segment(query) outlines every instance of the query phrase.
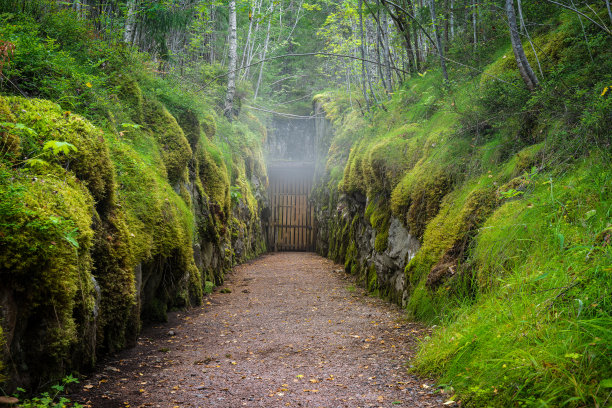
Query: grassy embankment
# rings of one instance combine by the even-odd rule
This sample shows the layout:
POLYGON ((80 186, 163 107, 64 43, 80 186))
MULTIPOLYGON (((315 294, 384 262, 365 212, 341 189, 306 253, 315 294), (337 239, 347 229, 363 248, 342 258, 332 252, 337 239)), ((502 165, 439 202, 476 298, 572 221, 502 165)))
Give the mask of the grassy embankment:
MULTIPOLYGON (((386 105, 387 113, 379 108, 368 121, 357 109, 356 96, 330 92, 318 96, 335 128, 322 186, 330 191, 329 197, 319 192, 334 209, 340 194, 367 196, 369 202, 363 213, 377 231, 376 251, 385 250, 390 216, 398 217, 423 244, 404 271, 410 292, 405 307, 411 317, 437 325, 410 365, 419 374, 436 376, 439 384, 467 406, 608 406, 612 397, 612 183, 610 122, 612 99, 604 90, 612 84, 609 37, 595 30, 589 31, 589 48, 585 47, 582 29, 575 15, 563 12, 534 34, 544 74, 541 88, 532 94, 526 91, 519 77, 510 45, 504 40, 489 57, 492 62, 482 73, 454 67, 448 88, 443 87, 440 73, 435 69, 405 82, 386 105)), ((378 293, 375 269, 358 263, 350 223, 337 218, 331 220, 329 256, 345 263, 347 270, 358 275, 371 291, 378 293)))

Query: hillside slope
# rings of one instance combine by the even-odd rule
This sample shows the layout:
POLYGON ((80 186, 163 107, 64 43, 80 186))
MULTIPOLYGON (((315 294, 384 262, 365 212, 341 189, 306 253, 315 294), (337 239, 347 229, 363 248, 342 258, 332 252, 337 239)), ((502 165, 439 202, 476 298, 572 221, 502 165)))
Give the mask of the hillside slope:
POLYGON ((432 337, 424 343, 416 360, 409 363, 418 373, 439 377, 439 384, 467 406, 602 406, 609 402, 612 373, 611 269, 612 261, 612 185, 610 120, 612 111, 609 38, 602 32, 585 48, 581 26, 572 13, 560 13, 533 37, 545 72, 540 89, 528 93, 519 76, 509 43, 496 50, 492 63, 482 72, 456 67, 447 86, 436 69, 407 81, 386 105, 370 116, 360 111, 359 96, 330 91, 315 97, 315 111, 327 117, 317 122, 319 150, 328 153, 325 161, 318 162, 317 215, 319 225, 318 252, 344 264, 347 271, 358 276, 368 290, 404 305, 410 316, 437 325, 432 337))
POLYGON ((18 384, 32 389, 73 371, 90 368, 99 356, 135 344, 142 320, 163 321, 169 309, 201 304, 203 294, 222 282, 225 273, 233 266, 266 250, 258 214, 268 183, 261 147, 266 131, 256 117, 242 113, 232 124, 215 113, 214 93, 205 94, 187 89, 180 81, 155 73, 155 63, 119 44, 109 44, 94 37, 84 22, 68 11, 37 16, 1 14, 0 37, 14 45, 14 53, 3 69, 4 80, 0 100, 0 302, 0 338, 10 388, 18 384))

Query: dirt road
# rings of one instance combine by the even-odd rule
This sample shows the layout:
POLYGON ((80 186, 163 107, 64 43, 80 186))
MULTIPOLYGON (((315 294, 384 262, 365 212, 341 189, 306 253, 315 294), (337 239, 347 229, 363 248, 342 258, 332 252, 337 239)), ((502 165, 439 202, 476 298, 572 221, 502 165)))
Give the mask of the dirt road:
POLYGON ((279 253, 265 256, 251 263, 237 267, 222 289, 206 297, 204 306, 185 312, 170 314, 169 323, 148 328, 142 334, 137 347, 123 352, 100 365, 98 372, 80 382, 81 391, 72 399, 93 407, 344 407, 422 407, 441 406, 447 396, 435 393, 430 383, 407 374, 406 367, 418 341, 427 329, 402 319, 401 311, 383 300, 366 296, 342 270, 340 266, 313 254, 303 253, 279 253))

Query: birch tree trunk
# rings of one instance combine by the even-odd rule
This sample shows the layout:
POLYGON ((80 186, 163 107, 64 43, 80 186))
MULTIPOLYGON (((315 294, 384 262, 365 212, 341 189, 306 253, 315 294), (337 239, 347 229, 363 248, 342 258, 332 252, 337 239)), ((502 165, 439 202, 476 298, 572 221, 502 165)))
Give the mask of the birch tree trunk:
POLYGON ((241 61, 240 70, 245 69, 245 74, 243 74, 243 78, 247 71, 247 67, 246 69, 244 65, 248 65, 248 57, 247 55, 250 44, 253 25, 254 14, 255 10, 255 5, 254 3, 249 12, 249 21, 250 19, 249 25, 248 32, 243 50, 241 61))
POLYGON ((135 28, 136 20, 136 14, 137 0, 128 0, 128 7, 123 38, 123 41, 128 44, 133 45, 135 28))
POLYGON ((455 32, 454 23, 455 25, 454 19, 455 21, 454 6, 454 1, 456 0, 450 0, 450 39, 453 40, 454 38, 455 32))
POLYGON ((441 67, 443 75, 445 82, 449 81, 448 80, 448 76, 446 68, 445 60, 444 55, 444 49, 442 43, 440 34, 438 28, 437 22, 437 18, 435 6, 435 0, 430 0, 430 10, 432 22, 432 26, 434 31, 435 39, 437 44, 438 52, 440 59, 441 67))
POLYGON ((230 122, 232 120, 234 99, 236 84, 237 50, 236 21, 236 0, 229 0, 229 44, 228 83, 224 109, 224 114, 230 122))
POLYGON ((477 43, 478 39, 477 38, 477 5, 476 0, 472 0, 472 21, 473 35, 473 39, 474 51, 476 51, 477 43))
MULTIPOLYGON (((266 38, 264 44, 264 48, 262 54, 262 61, 265 60, 269 43, 270 34, 272 17, 271 15, 268 22, 266 38)), ((254 100, 258 99, 257 98, 262 78, 264 66, 264 62, 260 62, 260 68, 256 88, 254 94, 254 100)), ((274 3, 272 3, 270 7, 271 7, 271 13, 273 13, 274 3)))
MULTIPOLYGON (((254 57, 255 53, 255 47, 257 36, 259 30, 260 20, 261 19, 257 18, 253 32, 253 40, 248 50, 247 54, 246 69, 243 78, 248 78, 250 73, 250 66, 254 57)), ((259 16, 263 0, 259 0, 259 2, 257 2, 256 15, 259 16)))
POLYGON ((514 7, 513 0, 506 0, 505 6, 510 32, 512 46, 519 72, 527 88, 531 91, 535 90, 538 87, 539 83, 526 57, 519 35, 514 7))

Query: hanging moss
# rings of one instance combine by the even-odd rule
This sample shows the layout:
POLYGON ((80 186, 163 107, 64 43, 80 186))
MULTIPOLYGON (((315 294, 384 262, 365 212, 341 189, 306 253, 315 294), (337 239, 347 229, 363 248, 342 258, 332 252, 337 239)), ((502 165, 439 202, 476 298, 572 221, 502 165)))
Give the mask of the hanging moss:
POLYGON ((61 375, 66 367, 85 367, 93 364, 94 356, 95 336, 92 331, 96 298, 93 282, 91 250, 95 236, 90 224, 94 213, 94 202, 89 192, 82 183, 59 167, 47 168, 44 175, 15 171, 0 167, 0 245, 4 249, 0 253, 0 278, 6 288, 10 288, 13 297, 20 305, 10 351, 15 357, 10 364, 22 365, 46 378, 61 375))
POLYGON ((149 128, 157 140, 166 169, 169 181, 174 183, 184 178, 184 174, 192 154, 191 149, 183 131, 178 124, 176 120, 168 111, 168 110, 156 101, 145 101, 145 120, 149 128))
POLYGON ((378 276, 374 264, 371 264, 367 269, 367 288, 368 292, 373 293, 374 293, 376 296, 379 288, 378 285, 378 276))
POLYGON ((203 139, 196 152, 196 157, 198 161, 198 174, 201 182, 207 194, 218 207, 218 213, 224 218, 228 213, 231 205, 230 192, 230 183, 225 163, 218 148, 205 139, 203 139))
POLYGON ((427 224, 438 212, 443 198, 450 190, 452 186, 452 180, 449 174, 442 170, 424 169, 426 171, 419 171, 408 173, 397 186, 393 191, 391 198, 391 207, 393 214, 400 218, 404 218, 407 226, 409 227, 411 234, 420 239, 422 238, 427 224))
POLYGON ((127 217, 121 209, 115 209, 112 213, 102 219, 98 217, 94 218, 95 244, 91 254, 95 260, 95 273, 101 289, 101 298, 100 302, 101 310, 98 326, 98 347, 105 352, 115 352, 127 346, 135 343, 139 328, 139 312, 137 306, 136 292, 133 268, 135 264, 134 255, 130 242, 130 234, 127 217))

